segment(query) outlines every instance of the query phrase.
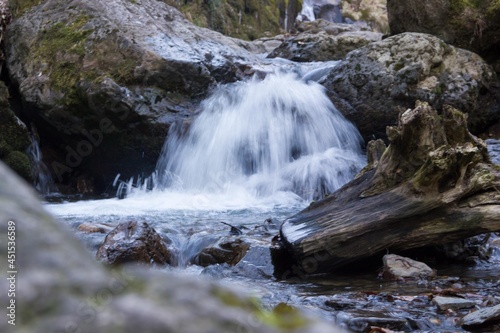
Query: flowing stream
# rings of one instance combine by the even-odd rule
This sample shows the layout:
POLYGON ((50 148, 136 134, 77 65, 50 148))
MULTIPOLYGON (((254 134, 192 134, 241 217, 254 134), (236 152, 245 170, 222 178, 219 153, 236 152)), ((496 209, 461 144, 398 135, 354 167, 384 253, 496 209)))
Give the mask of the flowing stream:
MULTIPOLYGON (((324 74, 324 67, 307 65, 295 73, 280 73, 268 74, 265 79, 253 79, 219 87, 201 106, 199 115, 191 122, 177 123, 170 131, 155 173, 146 179, 115 180, 124 198, 57 203, 46 203, 47 208, 76 229, 84 223, 96 223, 114 227, 119 223, 133 220, 149 222, 176 250, 176 268, 240 285, 270 306, 283 302, 294 304, 351 328, 347 312, 332 311, 332 305, 326 305, 340 293, 344 293, 343 304, 352 298, 361 305, 371 301, 374 309, 380 311, 387 302, 381 299, 360 300, 356 293, 372 289, 378 293, 398 289, 398 284, 379 281, 375 274, 346 277, 340 276, 324 278, 315 281, 283 282, 275 277, 269 248, 273 238, 278 232, 281 221, 306 207, 310 202, 332 192, 353 178, 365 163, 361 138, 356 128, 339 113, 325 94, 323 87, 313 80, 324 74), (228 224, 237 227, 251 247, 246 257, 235 266, 217 265, 205 268, 191 264, 191 260, 204 248, 215 244, 219 239, 231 236, 228 224)), ((410 314, 407 309, 396 316, 412 318, 414 325, 402 328, 414 330, 449 326, 437 324, 428 318, 431 305, 427 305, 416 314, 410 314)), ((94 254, 104 238, 105 234, 76 232, 94 254)), ((432 285, 416 284, 404 288, 420 293, 433 289, 432 285)), ((490 281, 488 272, 484 281, 490 281)))

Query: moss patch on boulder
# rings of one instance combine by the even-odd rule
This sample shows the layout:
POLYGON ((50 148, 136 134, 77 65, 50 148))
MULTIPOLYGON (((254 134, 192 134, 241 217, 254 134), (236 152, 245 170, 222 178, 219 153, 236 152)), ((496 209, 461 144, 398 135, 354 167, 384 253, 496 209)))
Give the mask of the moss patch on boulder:
POLYGON ((4 83, 0 81, 0 160, 2 160, 12 169, 25 179, 30 182, 32 181, 32 165, 30 160, 26 153, 25 153, 31 142, 27 129, 24 125, 15 115, 9 106, 8 100, 9 94, 7 88, 4 83))
POLYGON ((193 23, 199 26, 211 29, 232 37, 240 38, 246 40, 253 40, 260 37, 277 35, 281 32, 280 23, 280 17, 286 14, 279 9, 285 9, 289 1, 281 0, 195 0, 180 2, 176 0, 165 0, 166 3, 178 9, 193 23))

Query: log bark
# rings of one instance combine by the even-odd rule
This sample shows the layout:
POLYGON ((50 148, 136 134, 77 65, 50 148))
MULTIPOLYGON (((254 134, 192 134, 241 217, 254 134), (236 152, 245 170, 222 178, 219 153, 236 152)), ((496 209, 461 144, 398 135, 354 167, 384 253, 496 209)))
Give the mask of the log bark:
POLYGON ((479 234, 500 230, 500 167, 491 163, 485 143, 467 131, 467 115, 449 106, 444 106, 440 115, 426 103, 417 102, 416 108, 400 113, 398 126, 388 127, 387 132, 390 143, 386 150, 382 141, 371 141, 368 146, 368 166, 352 181, 328 197, 311 205, 304 210, 284 221, 280 230, 280 237, 285 248, 291 255, 295 264, 304 273, 311 274, 334 271, 343 265, 387 251, 403 250, 455 241, 479 234))

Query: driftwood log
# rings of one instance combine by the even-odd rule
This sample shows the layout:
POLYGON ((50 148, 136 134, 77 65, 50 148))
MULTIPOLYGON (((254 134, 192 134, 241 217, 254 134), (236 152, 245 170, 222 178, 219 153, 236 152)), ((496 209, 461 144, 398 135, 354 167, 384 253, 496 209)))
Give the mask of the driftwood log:
POLYGON ((292 256, 295 269, 308 274, 331 272, 346 264, 384 252, 409 249, 455 241, 479 234, 500 230, 500 167, 491 163, 485 143, 468 132, 466 115, 449 106, 444 106, 440 115, 426 103, 418 102, 414 110, 410 109, 400 114, 398 126, 388 127, 387 132, 390 145, 386 148, 382 140, 370 142, 368 146, 368 166, 352 181, 328 197, 311 205, 304 210, 284 221, 280 230, 280 238, 285 248, 292 256))

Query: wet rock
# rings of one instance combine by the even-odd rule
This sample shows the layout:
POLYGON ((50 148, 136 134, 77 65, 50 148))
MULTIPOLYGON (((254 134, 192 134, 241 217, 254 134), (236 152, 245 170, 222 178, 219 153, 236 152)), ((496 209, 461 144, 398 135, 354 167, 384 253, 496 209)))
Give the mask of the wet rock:
POLYGON ((159 234, 145 222, 141 222, 131 221, 132 222, 121 223, 107 235, 103 243, 99 248, 96 255, 97 259, 110 265, 127 263, 129 262, 154 263, 162 265, 172 263, 171 254, 159 234))
POLYGON ((368 44, 382 39, 382 34, 368 31, 357 31, 343 32, 337 35, 329 35, 326 31, 322 31, 315 34, 304 33, 291 37, 286 40, 278 47, 268 55, 269 59, 278 57, 300 62, 322 61, 339 60, 344 58, 351 51, 364 46, 368 44))
POLYGON ((500 321, 500 304, 495 306, 480 309, 469 314, 462 318, 461 323, 462 327, 466 328, 470 328, 480 326, 486 326, 491 325, 500 321))
POLYGON ((371 326, 382 327, 398 331, 411 331, 411 326, 405 318, 399 318, 388 316, 382 313, 378 313, 369 311, 356 311, 348 312, 340 311, 336 317, 336 322, 355 332, 369 332, 371 326))
POLYGON ((87 233, 108 233, 113 230, 113 226, 105 224, 99 223, 81 223, 77 228, 77 230, 87 233))
POLYGON ((250 246, 250 244, 238 238, 237 239, 231 238, 224 238, 219 241, 217 245, 205 248, 193 259, 193 263, 205 267, 211 265, 226 263, 233 266, 237 264, 246 254, 250 246))
POLYGON ((412 259, 392 254, 388 254, 383 257, 384 268, 383 269, 383 275, 385 279, 389 279, 391 280, 403 278, 426 278, 431 277, 435 275, 435 273, 429 266, 424 263, 416 261, 412 259))
POLYGON ((447 258, 461 262, 468 262, 473 263, 475 262, 489 260, 494 250, 494 246, 492 246, 492 242, 496 237, 494 233, 488 233, 472 237, 456 242, 440 245, 436 247, 437 251, 447 258))
POLYGON ((454 47, 431 35, 416 33, 404 33, 370 44, 363 48, 350 52, 345 60, 335 67, 322 83, 338 109, 350 120, 355 123, 366 141, 386 137, 386 126, 396 124, 400 108, 405 109, 412 108, 417 100, 426 101, 432 106, 438 109, 447 104, 467 113, 469 129, 474 133, 479 133, 500 118, 500 105, 497 101, 493 85, 496 79, 493 70, 482 58, 472 52, 454 47))
POLYGON ((274 273, 274 267, 271 256, 271 251, 270 246, 257 245, 252 245, 244 256, 243 259, 238 262, 235 267, 240 273, 245 276, 250 277, 257 279, 262 278, 272 278, 274 273))
POLYGON ((474 307, 477 303, 475 301, 461 298, 453 297, 449 297, 437 296, 433 298, 433 302, 439 307, 439 309, 444 311, 447 310, 452 309, 450 310, 455 310, 474 307))
POLYGON ((497 1, 491 0, 475 2, 444 0, 423 1, 413 0, 408 1, 388 0, 387 5, 390 29, 392 34, 397 34, 405 32, 419 32, 432 34, 455 46, 473 51, 492 62, 499 59, 498 52, 500 45, 500 8, 497 1))
POLYGON ((325 305, 335 310, 343 310, 352 309, 356 307, 358 305, 356 301, 346 300, 340 300, 333 299, 325 301, 325 305))

